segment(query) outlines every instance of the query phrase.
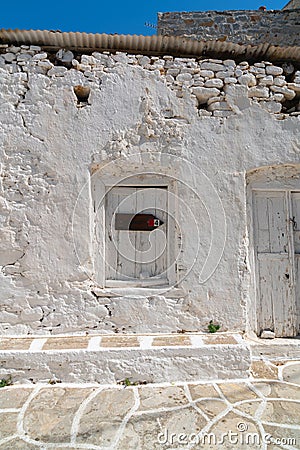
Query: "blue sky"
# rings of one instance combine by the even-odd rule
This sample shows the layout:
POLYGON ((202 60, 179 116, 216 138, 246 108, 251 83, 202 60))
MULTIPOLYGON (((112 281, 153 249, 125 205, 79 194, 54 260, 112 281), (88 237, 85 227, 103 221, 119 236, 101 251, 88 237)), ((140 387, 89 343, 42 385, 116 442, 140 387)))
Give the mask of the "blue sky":
POLYGON ((280 9, 289 1, 267 0, 257 0, 247 1, 229 0, 225 2, 214 0, 208 2, 191 0, 147 0, 143 1, 133 0, 122 1, 118 0, 94 0, 82 1, 58 0, 44 1, 16 0, 2 3, 0 28, 39 29, 49 29, 65 31, 80 31, 105 33, 132 34, 142 34, 146 35, 155 34, 155 30, 144 25, 146 21, 155 25, 157 20, 156 12, 179 11, 192 11, 246 9, 256 9, 263 5, 270 9, 280 9))

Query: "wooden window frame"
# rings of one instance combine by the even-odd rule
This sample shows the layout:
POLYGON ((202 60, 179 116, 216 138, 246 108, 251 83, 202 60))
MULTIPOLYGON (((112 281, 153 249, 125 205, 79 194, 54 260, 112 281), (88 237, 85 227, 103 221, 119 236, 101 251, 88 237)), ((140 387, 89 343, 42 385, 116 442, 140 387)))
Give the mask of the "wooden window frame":
POLYGON ((98 287, 105 290, 113 288, 114 292, 118 290, 123 293, 129 292, 133 289, 140 293, 144 290, 148 293, 153 290, 154 291, 171 288, 171 297, 180 297, 182 294, 181 290, 176 288, 178 275, 176 261, 174 261, 174 256, 176 253, 176 245, 178 241, 176 227, 172 226, 168 220, 168 230, 167 277, 168 283, 163 286, 157 286, 145 283, 129 282, 115 279, 113 283, 107 277, 105 265, 106 255, 106 243, 105 222, 106 218, 105 201, 107 192, 113 187, 134 187, 153 186, 153 188, 163 186, 167 188, 170 194, 168 204, 168 212, 177 219, 178 215, 177 210, 178 205, 176 201, 177 185, 176 181, 167 176, 156 176, 155 174, 137 175, 129 175, 126 179, 122 180, 120 176, 103 175, 96 172, 91 178, 91 194, 93 206, 93 243, 94 255, 93 253, 94 278, 98 287), (100 203, 98 199, 101 199, 100 203))

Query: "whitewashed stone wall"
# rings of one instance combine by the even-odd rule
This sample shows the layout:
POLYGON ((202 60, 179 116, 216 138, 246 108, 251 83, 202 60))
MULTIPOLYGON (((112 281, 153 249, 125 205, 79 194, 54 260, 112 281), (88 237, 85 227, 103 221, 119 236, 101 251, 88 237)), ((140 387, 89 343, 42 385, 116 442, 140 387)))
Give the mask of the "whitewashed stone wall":
MULTIPOLYGON (((0 216, 1 221, 0 258, 0 332, 7 334, 89 332, 154 332, 205 331, 210 320, 220 323, 222 330, 242 330, 254 324, 253 310, 250 323, 246 308, 253 302, 248 259, 248 247, 245 176, 247 171, 257 167, 284 163, 295 164, 299 163, 299 108, 300 76, 292 65, 278 66, 263 61, 252 65, 227 60, 200 60, 185 58, 136 56, 124 54, 95 53, 75 59, 73 54, 61 50, 56 58, 37 47, 5 48, 0 56, 0 149, 1 153, 0 216), (211 181, 222 202, 227 220, 227 237, 224 252, 215 272, 204 284, 198 283, 203 261, 200 257, 181 284, 183 294, 175 299, 167 295, 143 295, 133 290, 122 296, 105 297, 95 282, 95 252, 93 236, 93 218, 90 191, 81 189, 90 183, 92 169, 122 157, 124 172, 134 170, 128 162, 133 155, 145 155, 136 159, 139 170, 155 170, 164 165, 160 156, 167 154, 192 164, 211 181), (78 98, 78 88, 88 88, 86 97, 78 98), (80 197, 80 213, 74 218, 74 209, 80 197), (59 59, 61 66, 54 65, 59 59)), ((182 217, 183 242, 182 271, 189 268, 193 240, 188 234, 190 217, 182 217)), ((175 164, 167 169, 170 175, 178 169, 182 178, 189 179, 197 175, 175 164)), ((199 218, 201 206, 183 191, 183 199, 199 218)), ((203 246, 207 245, 206 224, 201 223, 203 246)))

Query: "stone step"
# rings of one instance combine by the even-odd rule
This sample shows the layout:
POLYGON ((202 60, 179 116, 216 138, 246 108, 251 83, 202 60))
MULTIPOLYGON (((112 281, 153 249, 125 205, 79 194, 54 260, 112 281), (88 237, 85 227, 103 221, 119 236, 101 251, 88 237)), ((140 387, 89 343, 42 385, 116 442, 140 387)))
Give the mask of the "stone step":
POLYGON ((230 378, 248 378, 250 366, 250 348, 239 333, 219 333, 211 335, 202 333, 184 333, 186 334, 132 335, 106 335, 37 337, 0 337, 0 378, 11 376, 14 383, 19 382, 52 382, 59 381, 64 382, 112 384, 126 382, 127 378, 132 383, 152 383, 203 380, 224 380, 230 378))

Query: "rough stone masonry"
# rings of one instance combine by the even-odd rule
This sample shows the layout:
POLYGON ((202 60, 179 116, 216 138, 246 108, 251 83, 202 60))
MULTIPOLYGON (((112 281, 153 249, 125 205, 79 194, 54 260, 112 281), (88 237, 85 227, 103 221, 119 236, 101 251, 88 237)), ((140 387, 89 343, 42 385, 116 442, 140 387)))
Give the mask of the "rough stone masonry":
POLYGON ((189 36, 197 39, 225 41, 234 42, 239 44, 252 45, 263 44, 268 43, 274 45, 284 45, 295 46, 300 44, 300 24, 299 19, 300 13, 299 9, 276 10, 264 11, 259 10, 215 11, 177 12, 158 13, 158 34, 168 36, 189 36))
POLYGON ((0 332, 6 334, 50 334, 76 332, 128 333, 205 331, 210 320, 221 324, 221 331, 255 329, 256 313, 253 304, 248 223, 246 204, 246 174, 255 168, 283 164, 295 167, 299 164, 299 121, 300 73, 293 64, 273 64, 266 61, 238 62, 233 60, 147 56, 122 53, 97 52, 76 56, 66 49, 59 50, 56 57, 38 46, 3 46, 0 58, 0 124, 1 159, 0 207, 1 229, 0 252, 0 332), (74 209, 83 187, 90 184, 93 170, 119 158, 124 171, 155 170, 160 166, 171 176, 175 174, 175 166, 164 167, 163 157, 166 153, 200 168, 213 185, 222 202, 227 222, 226 245, 216 272, 203 284, 199 284, 199 275, 205 256, 209 232, 207 213, 186 191, 181 194, 183 199, 199 219, 202 236, 202 257, 191 264, 190 257, 194 241, 189 237, 190 217, 182 217, 182 237, 184 245, 179 269, 188 273, 180 285, 181 295, 149 295, 133 289, 117 296, 107 294, 94 282, 95 262, 94 219, 90 189, 85 190, 80 202, 80 212, 74 223, 74 209), (128 168, 125 160, 136 154, 141 156, 134 167, 128 168), (77 248, 74 249, 73 233, 77 236, 77 248))

